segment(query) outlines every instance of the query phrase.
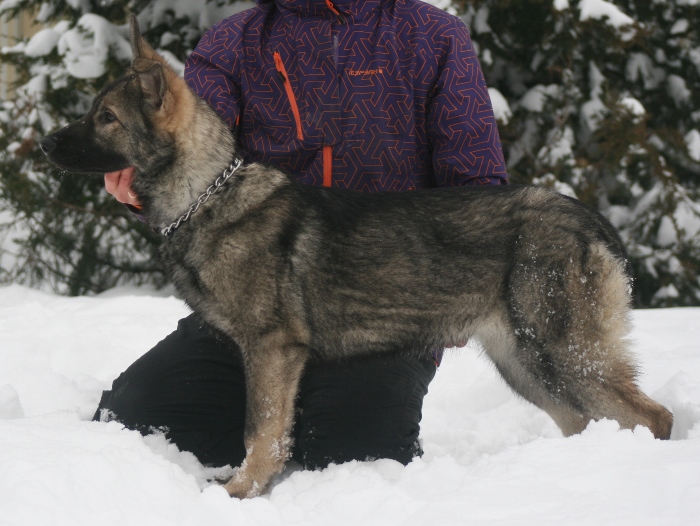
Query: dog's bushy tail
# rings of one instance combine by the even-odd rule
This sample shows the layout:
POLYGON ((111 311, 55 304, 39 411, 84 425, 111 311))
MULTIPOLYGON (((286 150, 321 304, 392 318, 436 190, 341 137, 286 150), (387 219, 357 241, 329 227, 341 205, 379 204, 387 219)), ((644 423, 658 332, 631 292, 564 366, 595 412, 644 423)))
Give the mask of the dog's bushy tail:
POLYGON ((487 334, 485 340, 486 351, 514 390, 549 413, 566 435, 582 431, 591 419, 613 418, 627 429, 640 424, 648 426, 658 438, 669 438, 673 415, 640 391, 636 383, 637 367, 629 349, 631 277, 625 251, 614 229, 601 217, 584 211, 576 204, 555 224, 543 226, 530 220, 523 229, 515 246, 514 263, 506 280, 505 289, 507 312, 501 313, 499 323, 506 335, 502 337, 487 334))

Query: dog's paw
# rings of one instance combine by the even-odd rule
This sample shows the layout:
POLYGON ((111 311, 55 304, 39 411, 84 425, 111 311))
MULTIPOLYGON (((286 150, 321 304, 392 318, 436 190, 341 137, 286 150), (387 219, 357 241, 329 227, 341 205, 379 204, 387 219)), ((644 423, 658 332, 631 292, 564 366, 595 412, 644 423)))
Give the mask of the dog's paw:
POLYGON ((237 473, 234 477, 229 480, 224 486, 231 497, 242 499, 247 498, 251 498, 259 496, 262 492, 264 488, 257 482, 237 473))

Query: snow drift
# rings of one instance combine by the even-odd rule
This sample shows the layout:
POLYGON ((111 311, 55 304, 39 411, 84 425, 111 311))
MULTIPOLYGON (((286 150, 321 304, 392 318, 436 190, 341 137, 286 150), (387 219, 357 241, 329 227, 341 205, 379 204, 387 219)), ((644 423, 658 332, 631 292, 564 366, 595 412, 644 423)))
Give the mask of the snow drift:
POLYGON ((352 462, 313 472, 291 465, 265 496, 243 502, 232 498, 211 480, 231 470, 204 468, 190 453, 182 452, 157 434, 145 438, 116 424, 90 422, 101 393, 124 368, 171 331, 187 311, 180 301, 126 288, 97 297, 64 298, 15 286, 0 288, 0 525, 195 525, 212 524, 271 525, 283 524, 334 525, 587 524, 673 525, 696 524, 700 509, 700 308, 635 311, 635 349, 642 363, 641 385, 646 392, 675 412, 673 441, 658 442, 645 427, 623 432, 612 420, 591 424, 583 434, 565 439, 547 415, 513 395, 475 346, 448 352, 425 401, 422 429, 425 455, 405 467, 393 461, 352 462))

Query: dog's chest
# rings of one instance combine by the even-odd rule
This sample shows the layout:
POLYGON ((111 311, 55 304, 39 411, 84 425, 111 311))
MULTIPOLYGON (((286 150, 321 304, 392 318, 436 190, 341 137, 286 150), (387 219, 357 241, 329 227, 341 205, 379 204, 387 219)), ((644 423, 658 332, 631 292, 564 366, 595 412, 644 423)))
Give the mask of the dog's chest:
POLYGON ((206 282, 203 278, 202 272, 206 272, 208 266, 206 254, 198 247, 194 236, 183 228, 165 240, 160 249, 160 258, 166 273, 177 290, 189 306, 195 309, 201 304, 204 298, 211 295, 212 284, 206 282))

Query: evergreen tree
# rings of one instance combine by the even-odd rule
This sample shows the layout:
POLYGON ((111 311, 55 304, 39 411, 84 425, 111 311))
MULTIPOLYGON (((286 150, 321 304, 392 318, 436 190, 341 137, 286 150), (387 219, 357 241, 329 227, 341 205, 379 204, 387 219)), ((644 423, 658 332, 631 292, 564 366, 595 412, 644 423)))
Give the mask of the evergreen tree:
POLYGON ((508 106, 498 111, 506 160, 512 181, 552 186, 597 208, 618 227, 631 256, 635 274, 635 302, 637 306, 700 305, 700 207, 699 203, 700 148, 700 92, 700 41, 698 34, 700 3, 687 0, 465 0, 455 3, 470 28, 489 86, 496 89, 494 100, 506 99, 508 106))
POLYGON ((164 283, 155 255, 160 238, 105 192, 102 177, 65 174, 49 164, 37 145, 41 137, 81 116, 89 109, 92 99, 106 83, 122 75, 131 58, 127 24, 130 13, 137 13, 145 38, 154 43, 179 70, 205 30, 222 18, 252 4, 224 1, 204 3, 173 0, 146 1, 142 0, 6 0, 0 3, 0 14, 11 17, 23 12, 36 13, 36 19, 46 27, 30 39, 4 50, 0 55, 0 60, 14 64, 19 74, 15 100, 0 102, 0 242, 0 280, 48 286, 57 291, 74 295, 101 291, 119 284, 164 283))

